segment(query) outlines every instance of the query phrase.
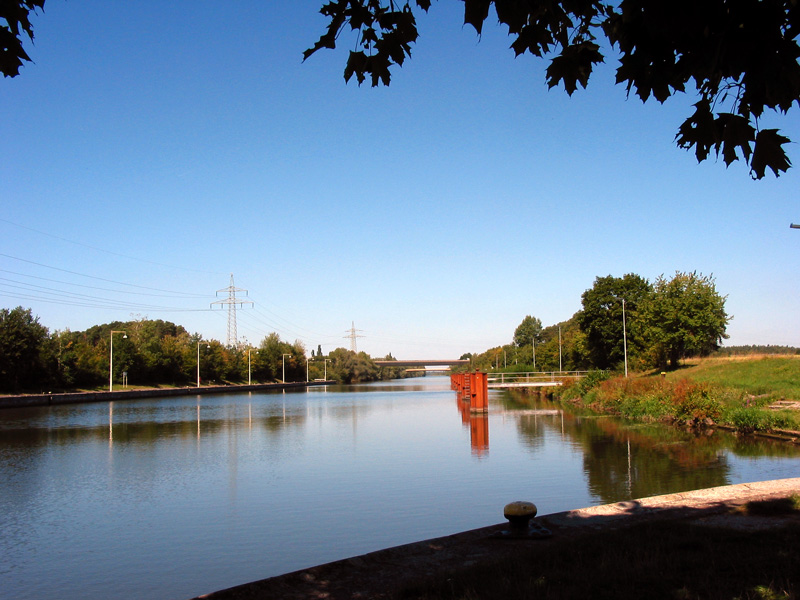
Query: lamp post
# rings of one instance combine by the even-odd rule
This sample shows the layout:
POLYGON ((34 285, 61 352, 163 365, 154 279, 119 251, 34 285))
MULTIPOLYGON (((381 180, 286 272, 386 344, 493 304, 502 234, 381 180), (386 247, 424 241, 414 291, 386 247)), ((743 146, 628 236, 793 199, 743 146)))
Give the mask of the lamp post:
POLYGON ((625 307, 625 300, 623 297, 622 302, 622 307, 623 329, 624 355, 624 363, 625 377, 628 378, 628 371, 627 348, 626 320, 625 307))
POLYGON ((536 368, 535 355, 535 332, 532 337, 532 346, 533 362, 533 366, 534 372, 536 368))
MULTIPOLYGON (((197 388, 201 387, 200 386, 200 346, 202 343, 202 341, 198 341, 197 346, 197 388)), ((211 345, 206 345, 207 349, 209 349, 211 345)))
POLYGON ((562 362, 562 343, 561 332, 561 328, 560 325, 558 330, 559 334, 559 372, 563 371, 562 362))
MULTIPOLYGON (((248 349, 248 385, 251 385, 251 356, 252 348, 248 349)), ((256 354, 260 353, 256 349, 256 354)))
POLYGON ((326 359, 328 358, 324 359, 324 368, 325 366, 324 373, 324 378, 327 382, 327 363, 332 361, 330 360, 332 359, 326 359))
POLYGON ((286 356, 290 356, 291 358, 291 354, 283 354, 282 357, 283 366, 282 375, 282 379, 283 383, 286 383, 285 376, 285 358, 286 356))
POLYGON ((123 339, 127 339, 127 335, 125 331, 118 331, 112 330, 110 333, 110 355, 109 378, 109 391, 113 391, 113 334, 118 333, 123 333, 123 339))
POLYGON ((307 383, 310 381, 309 376, 309 364, 310 360, 308 357, 306 360, 306 373, 307 377, 306 381, 307 383))

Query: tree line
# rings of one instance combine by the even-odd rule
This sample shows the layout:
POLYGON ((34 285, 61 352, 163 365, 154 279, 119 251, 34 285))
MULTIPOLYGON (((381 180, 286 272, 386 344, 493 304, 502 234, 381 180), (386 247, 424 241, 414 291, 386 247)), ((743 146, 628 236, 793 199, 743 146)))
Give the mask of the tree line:
POLYGON ((662 275, 652 282, 636 274, 627 274, 621 277, 608 276, 596 278, 592 287, 582 294, 582 308, 569 319, 544 328, 540 319, 527 315, 515 330, 511 344, 489 349, 479 354, 464 354, 462 358, 471 359, 470 369, 502 369, 514 371, 541 371, 607 369, 623 370, 626 357, 631 369, 676 369, 682 359, 697 356, 706 356, 718 350, 723 340, 727 338, 726 327, 731 318, 725 310, 725 297, 717 292, 714 278, 696 273, 677 272, 670 279, 662 275))
MULTIPOLYGON (((207 340, 197 333, 191 334, 183 327, 170 322, 143 318, 125 322, 117 321, 91 327, 84 331, 49 331, 30 310, 21 307, 0 309, 0 391, 16 393, 23 391, 40 392, 98 388, 108 384, 113 335, 113 381, 119 385, 125 372, 129 384, 136 386, 183 386, 196 384, 198 376, 202 385, 254 382, 301 381, 326 378, 344 383, 363 382, 404 376, 402 369, 379 368, 367 353, 337 348, 325 356, 320 347, 308 359, 303 342, 288 343, 276 333, 270 333, 256 347, 227 346, 216 340, 207 340)), ((392 360, 391 354, 383 360, 392 360)))

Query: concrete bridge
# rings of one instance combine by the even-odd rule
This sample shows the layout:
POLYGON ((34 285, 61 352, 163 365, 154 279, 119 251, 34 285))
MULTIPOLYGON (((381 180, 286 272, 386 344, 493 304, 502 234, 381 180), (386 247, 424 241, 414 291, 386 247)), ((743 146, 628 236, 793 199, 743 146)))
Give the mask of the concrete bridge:
POLYGON ((469 365, 469 360, 464 359, 448 360, 432 359, 430 360, 375 360, 372 362, 381 367, 393 367, 414 368, 437 367, 449 367, 457 365, 469 365))

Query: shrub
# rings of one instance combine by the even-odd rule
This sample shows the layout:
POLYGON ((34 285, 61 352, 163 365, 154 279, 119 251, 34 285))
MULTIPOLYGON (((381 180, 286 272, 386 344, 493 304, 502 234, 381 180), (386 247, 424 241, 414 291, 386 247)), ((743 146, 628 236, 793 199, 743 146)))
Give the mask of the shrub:
POLYGON ((674 408, 673 416, 676 420, 681 421, 698 423, 709 419, 714 422, 718 421, 722 413, 722 404, 715 396, 715 391, 710 384, 699 382, 693 382, 686 379, 680 379, 673 388, 672 401, 674 408))
POLYGON ((764 409, 752 406, 740 406, 729 410, 726 416, 726 420, 739 431, 744 432, 763 431, 769 429, 771 425, 770 413, 766 413, 764 409))

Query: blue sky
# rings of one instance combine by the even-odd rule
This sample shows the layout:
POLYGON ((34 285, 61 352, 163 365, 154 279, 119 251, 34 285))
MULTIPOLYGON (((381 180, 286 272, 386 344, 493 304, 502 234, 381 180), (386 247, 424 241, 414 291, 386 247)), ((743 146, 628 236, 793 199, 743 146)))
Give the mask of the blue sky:
MULTIPOLYGON (((208 338, 226 340, 227 312, 207 310, 233 273, 237 287, 247 289, 255 307, 238 311, 238 334, 256 345, 269 332, 328 351, 350 343, 344 336, 352 321, 361 332, 358 347, 374 356, 449 358, 510 342, 516 325, 529 313, 549 325, 572 317, 596 276, 636 273, 651 280, 680 270, 713 274, 731 315, 728 344, 800 345, 799 232, 788 225, 800 221, 797 142, 788 151, 796 167, 781 177, 752 182, 744 165, 697 161, 672 141, 695 98, 687 95, 645 105, 613 83, 613 58, 573 98, 544 84, 545 63, 529 56, 515 58, 503 30, 486 26, 481 38, 462 24, 461 2, 441 0, 419 19, 420 39, 389 89, 345 84, 341 75, 352 40, 343 35, 338 50, 318 53, 303 64, 302 53, 325 29, 317 0, 228 3, 193 1, 136 3, 48 0, 46 12, 34 19, 36 39, 20 77, 0 81, 0 207, 0 307, 29 306, 47 328, 80 330, 96 324, 142 316, 173 321, 208 338)), ((766 121, 800 142, 800 120, 796 112, 766 121)))

